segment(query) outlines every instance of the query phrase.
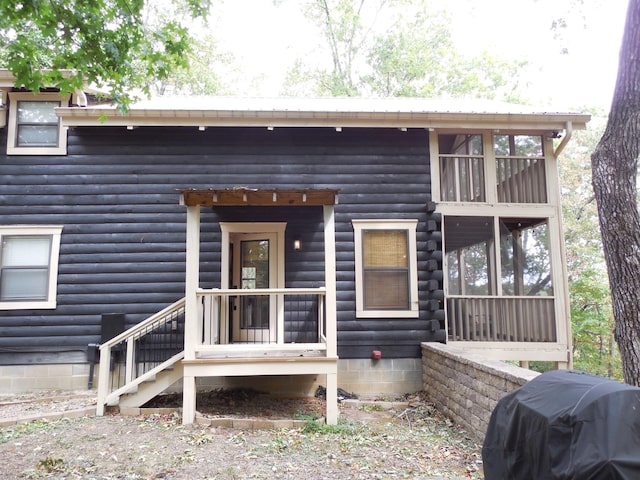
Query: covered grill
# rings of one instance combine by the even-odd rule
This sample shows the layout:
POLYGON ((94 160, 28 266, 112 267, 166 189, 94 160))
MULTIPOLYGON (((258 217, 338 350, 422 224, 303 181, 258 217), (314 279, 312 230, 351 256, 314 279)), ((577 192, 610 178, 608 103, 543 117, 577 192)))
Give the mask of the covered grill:
POLYGON ((605 379, 581 372, 560 370, 545 373, 501 399, 492 413, 482 451, 485 478, 489 480, 518 479, 529 480, 533 479, 628 480, 640 478, 640 388, 605 379))

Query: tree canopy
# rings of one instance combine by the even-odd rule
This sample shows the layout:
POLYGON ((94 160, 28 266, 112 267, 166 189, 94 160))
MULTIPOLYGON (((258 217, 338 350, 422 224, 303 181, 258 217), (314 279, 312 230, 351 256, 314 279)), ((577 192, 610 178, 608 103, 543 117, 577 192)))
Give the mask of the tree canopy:
POLYGON ((289 71, 284 93, 293 94, 303 93, 322 96, 398 96, 498 98, 502 100, 515 100, 518 95, 518 72, 525 65, 525 61, 504 61, 486 52, 470 57, 462 55, 456 48, 452 39, 449 16, 443 11, 434 9, 429 2, 393 0, 312 0, 303 4, 304 15, 318 30, 323 41, 317 52, 325 52, 330 59, 319 65, 315 56, 313 60, 299 59, 289 71))
POLYGON ((0 2, 0 51, 4 52, 0 60, 19 80, 20 86, 32 90, 53 86, 65 91, 73 91, 88 83, 106 89, 111 99, 123 109, 128 107, 133 91, 148 93, 154 81, 167 78, 178 68, 187 66, 191 42, 188 20, 206 18, 210 0, 172 0, 162 5, 172 10, 172 16, 166 15, 152 22, 147 19, 148 10, 144 0, 26 0, 19 2, 0 2))

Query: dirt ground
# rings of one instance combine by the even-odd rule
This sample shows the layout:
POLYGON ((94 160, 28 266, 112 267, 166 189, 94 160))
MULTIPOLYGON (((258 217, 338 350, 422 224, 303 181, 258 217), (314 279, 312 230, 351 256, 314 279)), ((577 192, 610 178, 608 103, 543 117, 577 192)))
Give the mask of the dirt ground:
MULTIPOLYGON (((204 417, 233 416, 244 418, 290 418, 306 420, 303 428, 272 430, 244 430, 198 425, 182 426, 179 413, 134 417, 115 415, 31 422, 0 428, 0 478, 6 479, 183 479, 378 479, 483 478, 480 449, 465 433, 440 416, 418 393, 408 397, 402 408, 382 409, 383 403, 362 403, 358 409, 341 406, 339 425, 333 426, 315 423, 314 419, 323 416, 325 402, 321 399, 277 399, 252 391, 218 392, 198 396, 198 410, 204 417)), ((88 392, 54 395, 50 393, 28 396, 0 396, 0 419, 78 409, 95 403, 95 396, 88 392)), ((172 407, 177 399, 167 395, 153 404, 159 407, 172 407)))

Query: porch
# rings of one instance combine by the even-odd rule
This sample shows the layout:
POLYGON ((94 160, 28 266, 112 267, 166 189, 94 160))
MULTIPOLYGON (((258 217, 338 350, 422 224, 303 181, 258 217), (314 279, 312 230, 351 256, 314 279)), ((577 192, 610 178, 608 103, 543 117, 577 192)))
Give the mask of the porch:
POLYGON ((102 415, 105 405, 139 406, 178 381, 183 381, 183 424, 194 423, 196 407, 196 377, 270 376, 275 375, 322 375, 326 377, 327 399, 326 422, 337 424, 337 364, 335 278, 335 233, 333 209, 337 193, 333 191, 194 191, 181 192, 183 204, 187 206, 186 265, 185 297, 101 346, 97 412, 102 415), (278 203, 278 199, 286 204, 322 207, 324 258, 324 286, 298 288, 286 286, 284 264, 284 222, 221 223, 221 288, 200 288, 200 239, 201 207, 216 204, 250 206, 278 203))

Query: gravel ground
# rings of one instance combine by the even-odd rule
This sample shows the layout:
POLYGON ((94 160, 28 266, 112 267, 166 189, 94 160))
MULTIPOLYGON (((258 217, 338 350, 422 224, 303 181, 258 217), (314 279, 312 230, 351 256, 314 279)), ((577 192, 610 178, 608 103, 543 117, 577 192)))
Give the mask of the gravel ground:
MULTIPOLYGON (((338 426, 318 425, 312 419, 322 414, 323 402, 315 399, 281 401, 263 396, 223 396, 219 406, 212 398, 199 399, 199 410, 206 416, 219 416, 232 406, 234 414, 249 417, 264 411, 271 418, 283 417, 308 419, 304 428, 250 431, 200 425, 182 426, 178 413, 135 417, 112 415, 101 417, 68 418, 46 421, 38 420, 0 428, 0 478, 102 479, 379 479, 483 478, 479 446, 469 439, 466 433, 438 415, 418 394, 411 397, 408 404, 399 409, 383 410, 376 404, 363 404, 358 408, 342 408, 338 426)), ((74 392, 70 394, 45 392, 33 395, 0 396, 0 419, 41 415, 53 412, 68 412, 95 405, 95 392, 74 392)))

